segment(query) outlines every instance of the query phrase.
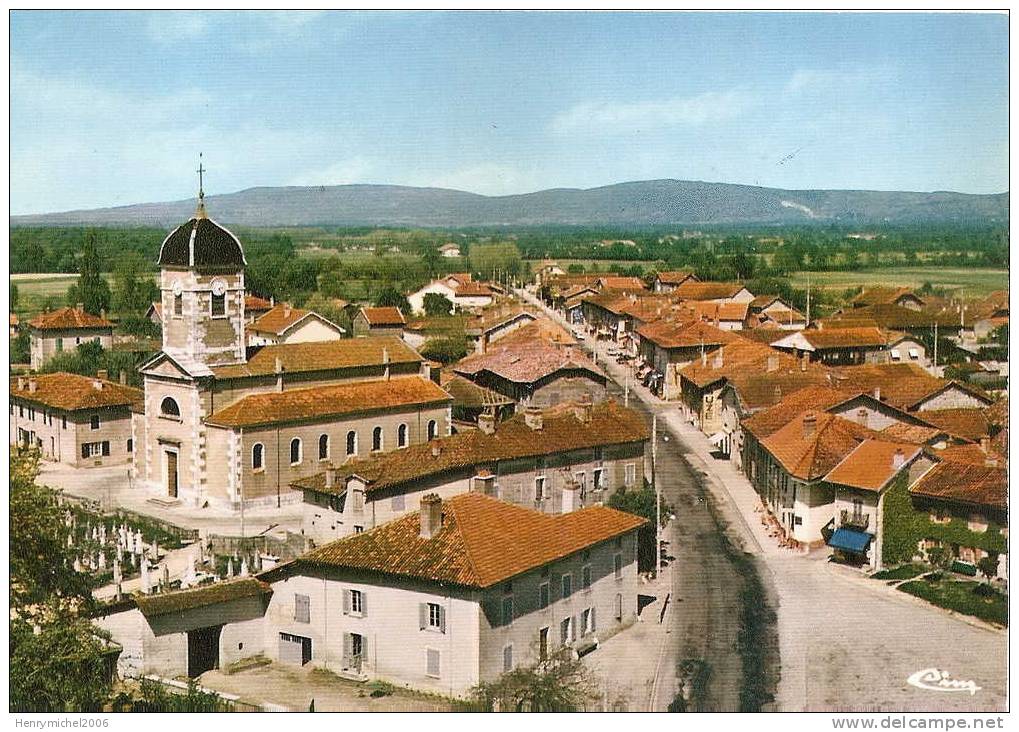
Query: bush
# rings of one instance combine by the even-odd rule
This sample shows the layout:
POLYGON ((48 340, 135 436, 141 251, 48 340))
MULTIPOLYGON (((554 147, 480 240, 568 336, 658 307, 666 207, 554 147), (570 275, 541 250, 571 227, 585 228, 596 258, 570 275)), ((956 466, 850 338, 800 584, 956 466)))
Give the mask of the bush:
POLYGON ((470 345, 465 338, 446 337, 444 338, 434 338, 425 342, 420 350, 421 354, 426 358, 433 360, 445 365, 457 362, 466 356, 471 350, 470 345))
MULTIPOLYGON (((638 529, 638 571, 645 572, 654 569, 656 565, 656 551, 657 533, 655 529, 656 514, 655 493, 648 484, 639 490, 630 490, 622 489, 611 495, 606 503, 609 507, 645 518, 649 522, 638 529)), ((672 510, 663 498, 661 502, 661 514, 664 524, 672 510)))

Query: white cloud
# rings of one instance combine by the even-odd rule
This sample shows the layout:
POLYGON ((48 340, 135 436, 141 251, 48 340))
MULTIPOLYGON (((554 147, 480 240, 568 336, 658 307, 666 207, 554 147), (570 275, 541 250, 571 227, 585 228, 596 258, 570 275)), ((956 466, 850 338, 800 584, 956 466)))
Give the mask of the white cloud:
POLYGON ((581 131, 604 132, 608 133, 676 126, 697 126, 732 119, 740 115, 752 102, 751 95, 739 90, 732 90, 725 92, 707 92, 692 96, 671 98, 660 100, 622 103, 604 102, 579 104, 556 116, 551 123, 553 131, 563 134, 581 131))
POLYGON ((833 90, 837 92, 843 91, 850 86, 856 86, 870 83, 877 79, 879 75, 877 71, 873 69, 833 70, 817 69, 805 69, 797 69, 786 83, 784 88, 787 93, 793 94, 805 92, 833 90))

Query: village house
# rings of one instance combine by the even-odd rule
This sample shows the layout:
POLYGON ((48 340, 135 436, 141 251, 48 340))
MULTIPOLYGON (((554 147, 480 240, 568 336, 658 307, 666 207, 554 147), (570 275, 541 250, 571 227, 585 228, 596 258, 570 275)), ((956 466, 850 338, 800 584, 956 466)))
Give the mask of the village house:
POLYGON ((745 286, 737 282, 702 282, 690 279, 676 287, 671 294, 682 300, 707 301, 720 303, 729 302, 743 302, 750 303, 756 298, 745 286))
POLYGON ((19 328, 20 322, 19 317, 13 312, 9 314, 9 334, 10 338, 14 338, 18 336, 19 332, 19 328))
POLYGON ((109 381, 105 371, 100 371, 97 378, 62 372, 10 378, 10 444, 37 448, 43 458, 79 467, 105 466, 130 463, 134 451, 131 408, 142 401, 143 391, 109 381))
POLYGON ((480 309, 492 304, 495 300, 496 292, 489 283, 476 282, 469 273, 452 273, 431 282, 407 297, 409 303, 414 313, 424 313, 424 299, 427 294, 438 294, 449 300, 455 310, 461 310, 480 309))
POLYGON ((656 273, 652 286, 652 291, 656 293, 670 293, 685 282, 690 281, 698 281, 693 272, 688 270, 679 270, 677 271, 669 271, 656 273))
POLYGON ((829 365, 853 365, 867 363, 915 363, 924 367, 929 366, 924 345, 919 339, 910 336, 873 327, 837 328, 826 327, 822 329, 810 329, 797 331, 773 342, 772 348, 799 354, 809 354, 810 360, 829 365))
POLYGON ((680 369, 707 354, 709 355, 722 345, 738 339, 737 335, 721 330, 706 322, 658 320, 644 325, 637 329, 638 343, 638 354, 644 364, 650 365, 654 370, 663 375, 662 385, 658 395, 664 400, 678 400, 681 395, 680 369))
POLYGON ((697 318, 713 324, 717 328, 727 331, 742 330, 749 326, 750 311, 748 302, 723 302, 686 300, 682 303, 683 307, 692 310, 697 318))
POLYGON ((461 249, 455 242, 448 242, 437 248, 442 257, 447 258, 456 258, 461 256, 461 249))
POLYGON ((508 306, 495 306, 471 318, 465 325, 465 335, 473 346, 476 353, 485 353, 491 344, 508 335, 538 320, 538 316, 533 313, 520 307, 508 306))
POLYGON ((424 495, 433 493, 445 499, 471 490, 545 513, 566 513, 601 503, 618 490, 641 488, 644 480, 644 454, 649 431, 642 416, 609 400, 595 406, 589 403, 564 404, 545 410, 532 408, 500 424, 490 412, 480 415, 476 429, 392 452, 363 457, 298 480, 291 487, 304 493, 303 533, 318 544, 377 526, 415 509, 424 495))
POLYGON ((441 371, 440 376, 440 385, 452 397, 451 418, 453 431, 457 432, 476 428, 479 417, 484 414, 490 414, 496 417, 497 421, 507 418, 515 412, 514 400, 448 371, 441 371))
POLYGON ((357 337, 387 335, 398 337, 402 337, 403 332, 406 322, 404 315, 397 307, 362 307, 352 321, 353 336, 357 337))
POLYGON ((878 304, 843 310, 830 317, 812 321, 810 329, 849 328, 860 328, 871 327, 908 333, 916 337, 932 334, 936 326, 941 337, 957 337, 964 326, 965 317, 962 313, 938 309, 927 309, 917 310, 893 304, 878 304))
POLYGON ((248 346, 278 345, 284 343, 300 343, 333 340, 344 337, 346 330, 313 311, 293 307, 288 303, 280 303, 248 325, 246 330, 248 346))
POLYGON ((866 289, 852 299, 850 303, 853 309, 861 308, 876 305, 892 305, 916 311, 922 310, 925 304, 923 299, 914 294, 910 288, 904 287, 897 288, 889 287, 872 287, 866 289))
POLYGON ((935 466, 909 487, 912 508, 919 517, 917 556, 925 556, 927 550, 934 546, 945 547, 956 560, 964 565, 954 567, 975 575, 977 562, 988 556, 997 557, 997 577, 1007 580, 1008 524, 1007 490, 1008 486, 1007 470, 1003 462, 986 453, 972 461, 949 458, 942 453, 942 458, 935 466))
POLYGON ((540 288, 551 280, 562 276, 567 273, 557 262, 550 260, 543 260, 534 272, 535 278, 535 285, 540 288))
POLYGON ((915 413, 930 410, 969 408, 983 409, 992 404, 994 400, 978 388, 952 380, 941 379, 933 376, 915 363, 884 363, 832 368, 832 384, 840 388, 872 393, 878 398, 902 410, 915 413))
POLYGON ((560 515, 543 514, 474 492, 444 500, 432 494, 421 501, 420 509, 374 529, 326 544, 260 575, 162 595, 140 596, 103 608, 97 621, 124 649, 118 664, 124 675, 196 676, 242 659, 263 656, 283 665, 312 665, 354 680, 374 679, 446 696, 465 696, 475 685, 558 652, 584 653, 635 622, 637 610, 636 533, 645 520, 600 505, 560 515))
POLYGON ((545 406, 587 398, 600 403, 606 396, 607 377, 595 364, 577 349, 569 345, 549 342, 543 338, 526 337, 537 322, 506 337, 483 353, 470 355, 453 366, 454 373, 524 405, 545 406))
POLYGON ((38 370, 54 356, 65 351, 73 352, 79 345, 89 342, 96 342, 104 349, 111 349, 113 342, 113 324, 103 316, 97 316, 87 313, 80 304, 75 307, 68 307, 40 315, 29 322, 30 334, 30 363, 32 370, 38 370))
POLYGON ((868 564, 873 571, 883 567, 883 548, 885 540, 885 496, 895 481, 900 480, 910 486, 934 466, 934 460, 928 456, 920 445, 877 439, 866 439, 839 462, 823 479, 833 488, 834 501, 832 522, 822 533, 838 557, 852 564, 868 564))
POLYGON ((801 330, 807 326, 806 317, 779 297, 766 295, 756 297, 750 304, 750 310, 755 322, 752 322, 752 327, 763 328, 773 327, 783 330, 801 330))

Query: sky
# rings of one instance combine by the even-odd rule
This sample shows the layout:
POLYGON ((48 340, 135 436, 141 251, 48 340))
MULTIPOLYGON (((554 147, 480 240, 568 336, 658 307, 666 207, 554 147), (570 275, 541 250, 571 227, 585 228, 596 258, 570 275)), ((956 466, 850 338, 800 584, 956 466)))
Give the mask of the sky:
POLYGON ((589 188, 623 181, 666 178, 738 183, 785 188, 852 188, 989 193, 1008 189, 1008 25, 1004 14, 911 14, 271 12, 20 12, 11 14, 11 213, 15 215, 190 198, 196 194, 198 153, 203 152, 206 194, 221 194, 258 186, 376 183, 447 187, 495 196, 559 187, 589 188))

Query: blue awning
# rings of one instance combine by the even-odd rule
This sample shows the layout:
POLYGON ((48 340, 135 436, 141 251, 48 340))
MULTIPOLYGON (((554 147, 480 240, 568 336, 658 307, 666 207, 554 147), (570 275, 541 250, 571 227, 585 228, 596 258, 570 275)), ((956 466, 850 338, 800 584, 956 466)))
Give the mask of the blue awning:
POLYGON ((874 538, 873 534, 845 528, 837 528, 828 541, 828 545, 836 549, 856 553, 865 553, 870 543, 874 538))

